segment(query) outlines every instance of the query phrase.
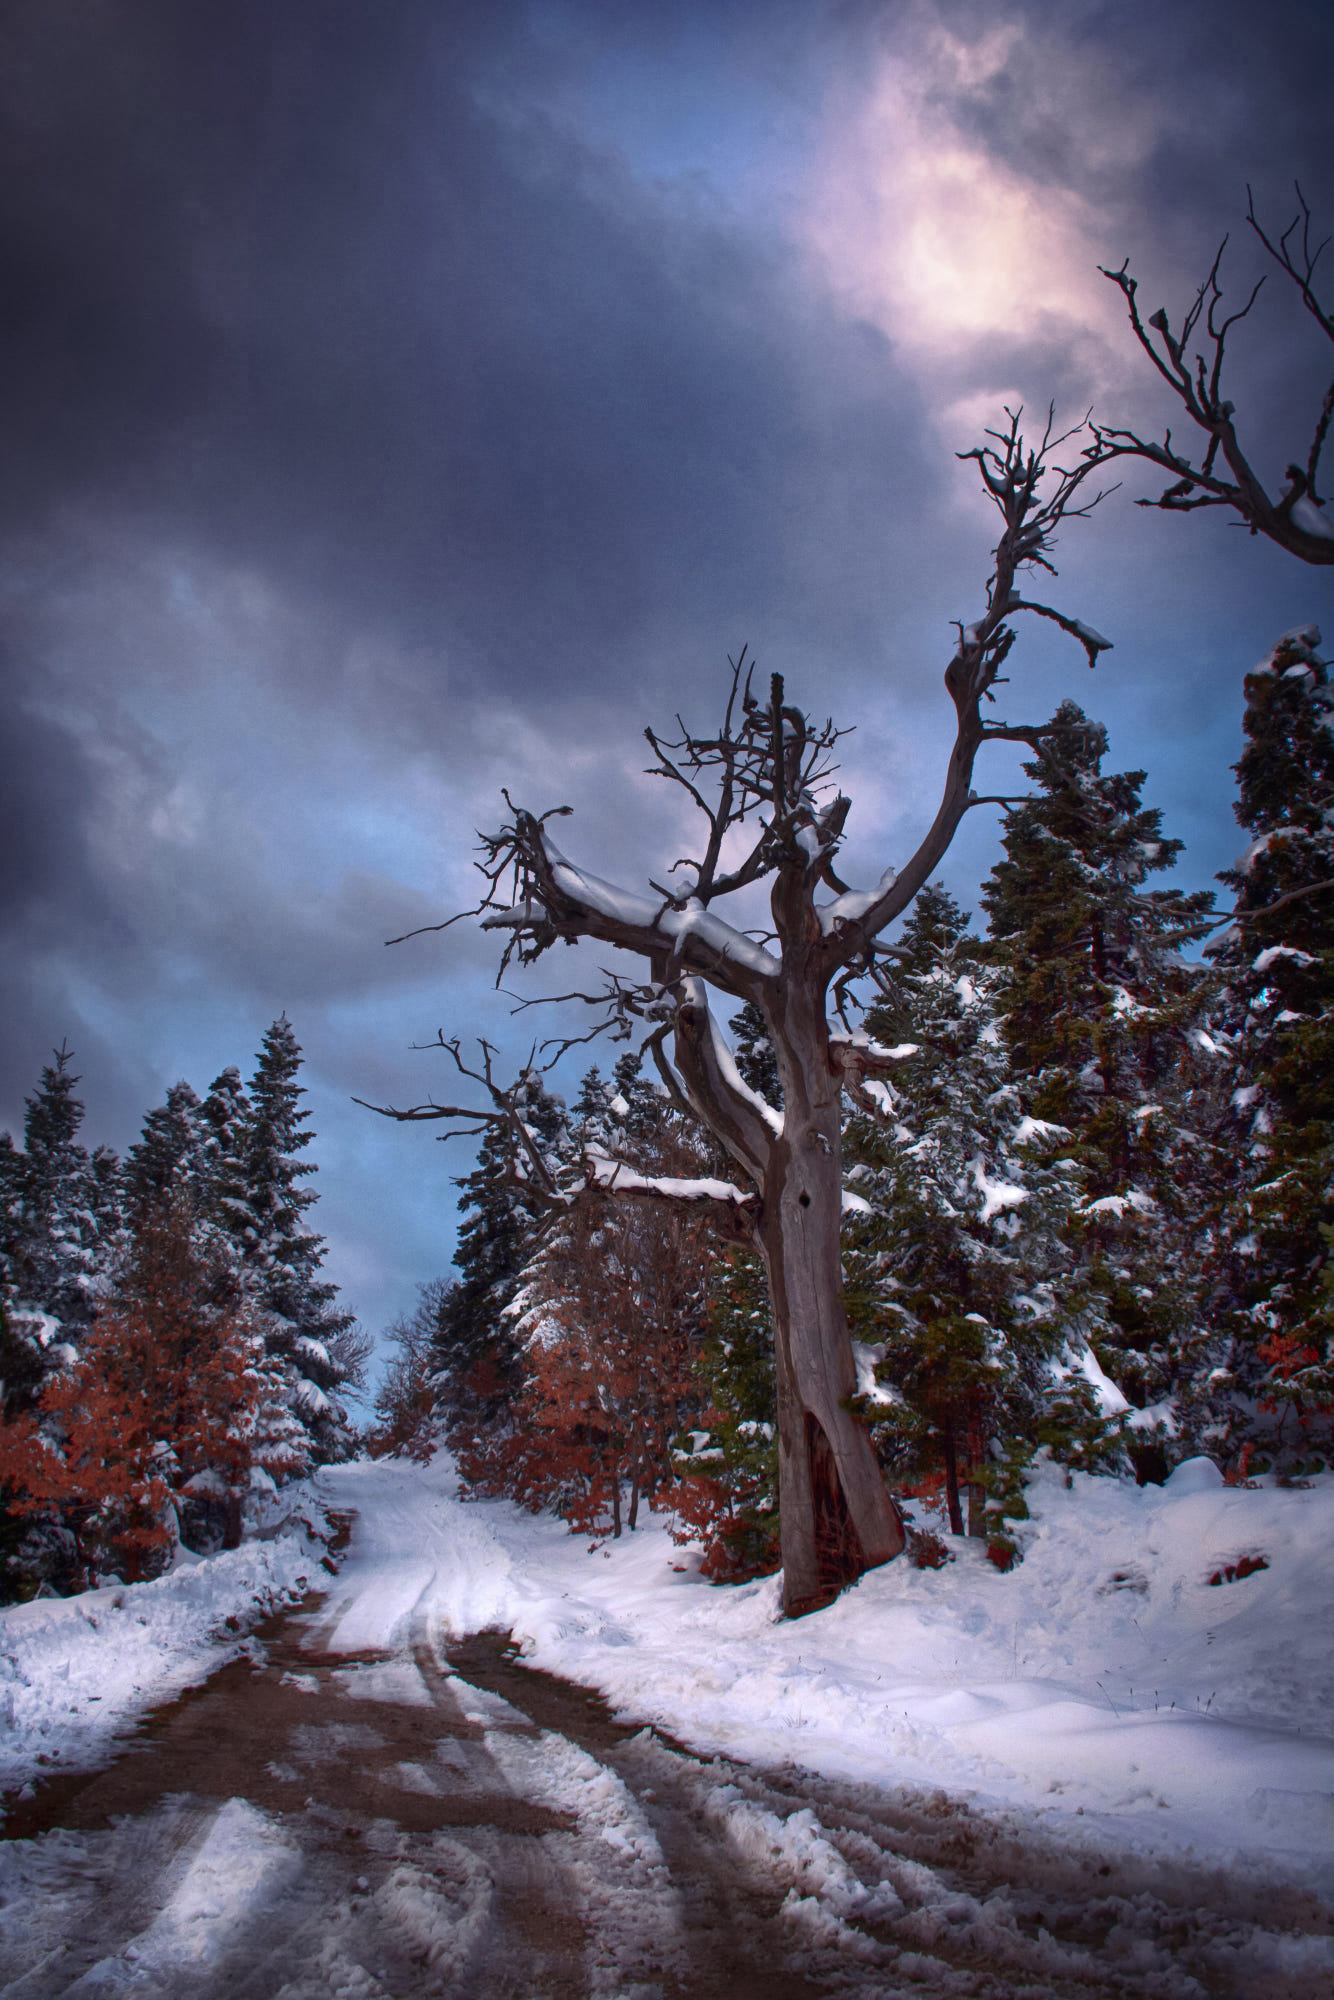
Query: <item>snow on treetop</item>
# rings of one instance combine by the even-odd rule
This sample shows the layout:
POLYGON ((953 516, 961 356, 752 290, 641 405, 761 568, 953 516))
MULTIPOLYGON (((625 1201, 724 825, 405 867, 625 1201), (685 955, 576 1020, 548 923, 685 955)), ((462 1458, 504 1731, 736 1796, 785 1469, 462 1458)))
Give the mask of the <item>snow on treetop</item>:
POLYGON ((830 1037, 831 1046, 841 1046, 857 1051, 869 1059, 882 1060, 904 1060, 921 1052, 921 1046, 916 1043, 903 1043, 890 1047, 879 1042, 864 1032, 859 1031, 850 1034, 844 1030, 831 1028, 830 1037))
POLYGON ((1051 1374, 1057 1382, 1076 1376, 1082 1377, 1092 1387, 1100 1414, 1108 1419, 1123 1416, 1131 1407, 1125 1395, 1104 1371, 1090 1347, 1085 1343, 1066 1343, 1060 1362, 1051 1363, 1051 1374))
MULTIPOLYGON (((1274 673, 1279 655, 1295 647, 1312 650, 1321 643, 1321 630, 1319 625, 1312 623, 1291 630, 1281 635, 1269 653, 1253 671, 1256 675, 1274 673)), ((1320 533, 1334 534, 1330 522, 1322 520, 1320 533)))
POLYGON ((1157 1205, 1151 1197, 1137 1190, 1132 1190, 1128 1194, 1105 1196, 1082 1205, 1082 1212, 1086 1215, 1112 1215, 1123 1219, 1127 1209, 1145 1215, 1154 1214, 1157 1205))
POLYGON ((1113 643, 1086 622, 1071 618, 1068 623, 1090 649, 1095 652, 1113 649, 1113 643))

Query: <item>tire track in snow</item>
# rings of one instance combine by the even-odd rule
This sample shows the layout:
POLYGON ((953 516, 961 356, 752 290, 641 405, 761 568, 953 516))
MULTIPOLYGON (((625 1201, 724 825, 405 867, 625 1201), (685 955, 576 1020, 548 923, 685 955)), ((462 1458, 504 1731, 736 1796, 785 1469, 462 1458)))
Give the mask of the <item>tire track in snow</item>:
POLYGON ((968 1997, 972 2000, 1057 2000, 1330 2000, 1334 1974, 1329 1912, 1308 1891, 1247 1882, 1206 1866, 1196 1868, 1041 1836, 971 1810, 941 1793, 896 1792, 829 1781, 799 1770, 768 1772, 694 1755, 652 1730, 616 1723, 598 1696, 526 1667, 501 1635, 492 1632, 448 1648, 454 1666, 547 1729, 557 1728, 617 1774, 649 1822, 686 1909, 689 1971, 679 1990, 668 1981, 663 1991, 775 2000, 789 1992, 968 1997))
POLYGON ((1326 1923, 1310 1897, 1041 1837, 928 1792, 888 1792, 695 1756, 665 1736, 614 1720, 599 1697, 523 1665, 502 1633, 482 1633, 437 1653, 422 1613, 431 1600, 430 1563, 381 1563, 354 1544, 335 1592, 261 1628, 249 1659, 236 1660, 151 1719, 136 1747, 105 1772, 51 1787, 26 1810, 22 1837, 0 1841, 0 1995, 26 2000, 120 1992, 177 2000, 405 2000, 417 1995, 473 2000, 798 2000, 830 1994, 983 2000, 1324 2000, 1334 1991, 1326 1923), (363 1643, 388 1626, 393 1644, 363 1643))

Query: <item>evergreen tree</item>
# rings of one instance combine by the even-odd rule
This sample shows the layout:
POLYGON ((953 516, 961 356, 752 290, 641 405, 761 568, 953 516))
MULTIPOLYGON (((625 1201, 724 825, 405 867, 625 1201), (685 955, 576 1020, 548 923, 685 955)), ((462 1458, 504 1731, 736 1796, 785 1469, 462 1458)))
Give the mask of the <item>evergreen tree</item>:
POLYGON ((213 1082, 200 1108, 201 1142, 201 1174, 208 1216, 232 1241, 243 1242, 251 1225, 247 1200, 247 1156, 251 1106, 238 1068, 231 1064, 213 1082))
POLYGON ((23 1190, 25 1159, 8 1132, 0 1133, 0 1418, 6 1420, 34 1404, 46 1371, 42 1345, 36 1335, 36 1316, 22 1309, 19 1297, 21 1249, 24 1241, 23 1190))
POLYGON ((1013 1078, 998 1019, 998 975, 982 966, 964 914, 946 890, 924 889, 903 934, 893 988, 865 1017, 875 1041, 904 1050, 894 1084, 878 1084, 879 1115, 849 1120, 848 1149, 860 1215, 852 1224, 847 1255, 851 1317, 866 1342, 869 1381, 862 1407, 888 1472, 905 1490, 942 1490, 952 1531, 983 1535, 1008 1556, 1004 1517, 1023 1512, 1017 1469, 1044 1442, 1067 1460, 1087 1464, 1116 1451, 1079 1363, 1097 1323, 1096 1307, 1070 1278, 1065 1226, 1083 1180, 1063 1126, 1033 1117, 1013 1078))
MULTIPOLYGON (((76 1344, 85 1340, 118 1227, 118 1169, 114 1154, 99 1148, 95 1166, 77 1138, 85 1115, 64 1045, 42 1072, 37 1091, 26 1101, 24 1149, 18 1150, 7 1132, 0 1147, 0 1385, 0 1416, 5 1426, 27 1423, 53 1381, 77 1360, 76 1344)), ((75 1557, 71 1538, 52 1509, 25 1510, 8 1489, 0 1499, 0 1561, 31 1579, 31 1587, 66 1573, 75 1557)))
POLYGON ((93 1237, 97 1247, 97 1263, 100 1271, 110 1270, 116 1261, 126 1225, 126 1196, 123 1165, 113 1148, 100 1144, 94 1149, 90 1162, 90 1209, 93 1237))
POLYGON ((1314 626, 1287 633, 1246 682, 1245 748, 1237 766, 1236 816, 1250 838, 1246 853, 1221 878, 1235 894, 1235 920, 1213 950, 1226 984, 1219 1015, 1234 1057, 1230 1152, 1243 1171, 1219 1225, 1213 1302, 1223 1340, 1204 1406, 1210 1448, 1292 1475, 1334 1460, 1334 1317, 1328 1261, 1334 1215, 1334 735, 1334 690, 1314 626))
POLYGON ((1034 796, 1005 815, 1004 854, 982 891, 992 931, 987 956, 1001 974, 999 1001, 1011 1063, 1037 1117, 1067 1127, 1083 1177, 1083 1198, 1072 1218, 1089 1282, 1103 1293, 1107 1318, 1096 1356, 1133 1407, 1131 1450, 1139 1477, 1161 1479, 1182 1450, 1182 1418, 1202 1376, 1208 1346, 1200 1288, 1202 1215, 1225 1158, 1216 1143, 1220 1077, 1204 1021, 1210 981, 1181 951, 1209 929, 1210 894, 1144 886, 1147 878, 1174 865, 1182 844, 1163 836, 1160 811, 1142 805, 1143 772, 1104 774, 1106 732, 1067 702, 1054 719, 1060 727, 1025 770, 1038 786, 1034 796))
MULTIPOLYGON (((780 1566, 775 1367, 767 1288, 760 1259, 752 1252, 725 1246, 708 1273, 708 1332, 693 1365, 703 1404, 694 1428, 677 1440, 675 1455, 678 1484, 673 1503, 681 1527, 675 1539, 703 1543, 702 1573, 720 1584, 772 1573, 780 1566)), ((756 1072, 742 1073, 752 1089, 761 1089, 756 1072)))
MULTIPOLYGON (((317 1169, 299 1157, 313 1139, 299 1101, 305 1092, 297 1080, 302 1053, 285 1015, 265 1035, 240 1134, 232 1133, 244 1174, 232 1192, 222 1172, 214 1186, 217 1212, 238 1249, 250 1297, 262 1315, 267 1357, 285 1377, 293 1408, 306 1430, 311 1461, 318 1463, 348 1455, 352 1442, 345 1412, 333 1397, 346 1373, 331 1347, 352 1321, 336 1307, 337 1287, 320 1277, 325 1241, 306 1227, 304 1218, 317 1196, 304 1184, 317 1169)), ((223 1109, 238 1102, 223 1073, 208 1102, 223 1109)), ((229 1128, 209 1114, 203 1121, 216 1139, 229 1128)), ((231 1164, 220 1150, 213 1155, 222 1167, 231 1164)))
POLYGON ((729 1022, 735 1041, 735 1060, 743 1081, 776 1110, 782 1110, 783 1096, 776 1058, 763 1015, 753 1003, 747 1003, 729 1022))
MULTIPOLYGON (((532 1249, 541 1215, 536 1202, 511 1175, 508 1136, 491 1126, 481 1141, 475 1170, 455 1182, 462 1190, 458 1205, 463 1217, 453 1261, 461 1276, 441 1299, 432 1352, 439 1407, 453 1443, 468 1446, 504 1424, 522 1375, 520 1347, 508 1312, 532 1249)), ((540 1073, 530 1068, 521 1079, 517 1109, 534 1140, 555 1164, 569 1145, 564 1101, 547 1091, 540 1073)))
POLYGON ((188 1082, 182 1080, 169 1089, 164 1105, 146 1114, 140 1140, 129 1149, 122 1172, 125 1201, 132 1217, 186 1203, 193 1214, 202 1217, 207 1207, 204 1125, 200 1100, 188 1082))
POLYGON ((71 1073, 72 1053, 63 1046, 43 1070, 37 1092, 26 1101, 25 1138, 21 1165, 13 1163, 17 1213, 12 1241, 9 1280, 19 1300, 56 1320, 70 1333, 86 1326, 92 1317, 99 1266, 97 1212, 99 1197, 89 1156, 77 1137, 84 1118, 84 1106, 74 1093, 80 1079, 71 1073))

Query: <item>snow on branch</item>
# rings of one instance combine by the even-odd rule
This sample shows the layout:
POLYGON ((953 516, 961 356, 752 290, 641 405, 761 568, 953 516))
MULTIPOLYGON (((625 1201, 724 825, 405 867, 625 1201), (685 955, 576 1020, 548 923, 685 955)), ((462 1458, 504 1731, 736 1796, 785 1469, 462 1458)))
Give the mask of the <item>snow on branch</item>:
POLYGON ((752 1213, 757 1203, 754 1191, 745 1191, 728 1182, 709 1177, 689 1178, 666 1176, 645 1176, 596 1147, 589 1147, 585 1155, 590 1186, 609 1194, 676 1201, 689 1204, 720 1203, 752 1213))
POLYGON ((697 896, 657 890, 650 896, 623 888, 573 863, 550 836, 546 823, 554 813, 539 816, 516 806, 505 792, 513 817, 494 833, 481 835, 484 859, 477 864, 487 883, 486 893, 472 913, 480 916, 484 928, 508 933, 497 984, 511 962, 532 964, 556 943, 589 938, 662 964, 665 977, 683 970, 705 973, 713 982, 742 999, 751 998, 779 973, 779 961, 744 932, 708 910, 697 896))
POLYGON ((479 1041, 480 1067, 472 1067, 464 1060, 460 1041, 438 1035, 435 1042, 423 1046, 444 1049, 460 1074, 481 1085, 492 1100, 490 1110, 431 1102, 405 1109, 355 1102, 399 1122, 450 1122, 451 1128, 442 1138, 498 1133, 509 1139, 505 1163, 496 1178, 523 1191, 551 1219, 608 1198, 679 1202, 694 1207, 710 1205, 726 1232, 749 1244, 758 1197, 722 1180, 643 1176, 595 1144, 563 1162, 549 1158, 524 1115, 525 1099, 536 1076, 530 1061, 513 1084, 505 1088, 496 1081, 494 1069, 495 1048, 485 1041, 479 1041))

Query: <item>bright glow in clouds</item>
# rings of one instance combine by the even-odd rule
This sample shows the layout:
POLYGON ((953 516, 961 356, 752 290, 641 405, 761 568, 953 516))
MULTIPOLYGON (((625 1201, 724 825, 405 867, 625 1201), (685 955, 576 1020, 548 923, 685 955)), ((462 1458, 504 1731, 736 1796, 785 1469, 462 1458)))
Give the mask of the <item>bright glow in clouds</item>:
MULTIPOLYGON (((1000 159, 970 127, 970 101, 1009 66, 1020 44, 1020 28, 1002 25, 969 44, 919 13, 904 38, 849 100, 846 84, 829 106, 826 144, 804 220, 804 232, 846 309, 883 327, 914 372, 957 388, 984 369, 991 391, 1008 385, 996 375, 1014 368, 1013 344, 1080 331, 1082 368, 1101 377, 1107 364, 1099 350, 1116 344, 1122 331, 1119 304, 1095 268, 1108 247, 1092 206, 1082 195, 1000 159), (999 339, 1002 351, 990 360, 986 350, 999 339)), ((1133 119, 1119 131, 1117 150, 1138 150, 1144 137, 1133 119)), ((1071 66, 1044 47, 1040 70, 1050 91, 1052 70, 1071 66)), ((1093 83, 1086 75, 1067 84, 1084 98, 1093 83)), ((1104 156, 1109 141, 1095 132, 1090 149, 1104 156)), ((1034 75, 1036 66, 1019 60, 1020 72, 1034 75)))

